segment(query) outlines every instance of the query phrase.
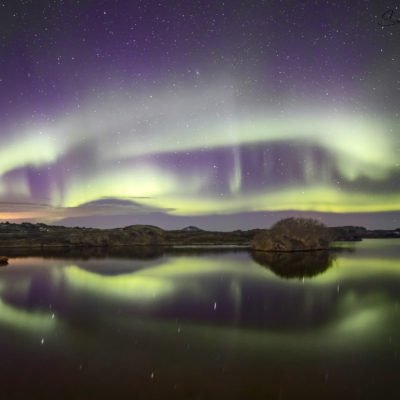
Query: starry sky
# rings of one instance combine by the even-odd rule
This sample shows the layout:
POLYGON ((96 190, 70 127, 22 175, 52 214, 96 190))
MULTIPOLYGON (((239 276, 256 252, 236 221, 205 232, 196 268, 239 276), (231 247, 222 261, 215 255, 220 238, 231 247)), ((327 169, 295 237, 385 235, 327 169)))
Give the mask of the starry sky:
POLYGON ((75 226, 114 227, 136 224, 153 224, 170 230, 192 224, 205 229, 226 230, 266 227, 285 216, 313 216, 330 225, 361 225, 371 228, 400 228, 400 54, 400 2, 356 0, 326 1, 273 0, 237 1, 34 0, 2 0, 0 4, 0 221, 20 222, 27 221, 75 226))

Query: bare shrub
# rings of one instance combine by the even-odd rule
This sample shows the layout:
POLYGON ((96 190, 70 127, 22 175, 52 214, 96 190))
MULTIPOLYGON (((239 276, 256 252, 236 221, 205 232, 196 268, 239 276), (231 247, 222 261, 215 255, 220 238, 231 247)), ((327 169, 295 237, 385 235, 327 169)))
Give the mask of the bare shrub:
POLYGON ((318 221, 313 219, 299 218, 287 218, 278 222, 269 230, 262 231, 255 236, 252 245, 253 249, 268 251, 301 251, 308 250, 327 249, 331 240, 331 234, 329 230, 325 225, 318 221))

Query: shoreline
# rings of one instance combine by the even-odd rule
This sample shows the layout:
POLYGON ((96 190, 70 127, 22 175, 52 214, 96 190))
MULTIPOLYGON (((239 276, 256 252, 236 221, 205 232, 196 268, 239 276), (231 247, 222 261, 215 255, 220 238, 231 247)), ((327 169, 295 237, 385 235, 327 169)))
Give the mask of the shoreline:
MULTIPOLYGON (((54 226, 37 223, 39 224, 24 223, 20 224, 0 223, 0 248, 5 250, 30 249, 38 251, 55 249, 55 251, 77 249, 85 250, 93 248, 106 249, 127 249, 149 247, 172 248, 240 248, 250 249, 257 234, 270 230, 256 229, 244 231, 238 230, 229 232, 207 231, 194 227, 190 227, 179 230, 164 230, 156 226, 142 225, 133 225, 122 228, 104 229, 54 226)), ((400 229, 388 231, 369 231, 365 228, 348 226, 349 227, 340 227, 328 228, 332 237, 331 242, 354 242, 366 239, 400 238, 400 229)), ((308 251, 327 250, 325 249, 306 249, 308 251)), ((284 252, 297 251, 293 250, 277 250, 284 252)))

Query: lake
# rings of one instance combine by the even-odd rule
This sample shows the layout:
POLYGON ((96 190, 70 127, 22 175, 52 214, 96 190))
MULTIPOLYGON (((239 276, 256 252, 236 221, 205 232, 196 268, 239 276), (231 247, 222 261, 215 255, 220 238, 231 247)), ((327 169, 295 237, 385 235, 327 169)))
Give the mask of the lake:
POLYGON ((334 251, 287 255, 281 254, 251 253, 244 249, 144 249, 106 252, 98 250, 83 252, 14 255, 10 249, 1 253, 10 257, 9 265, 0 269, 0 399, 277 399, 400 399, 400 239, 373 239, 360 242, 336 243, 334 251))

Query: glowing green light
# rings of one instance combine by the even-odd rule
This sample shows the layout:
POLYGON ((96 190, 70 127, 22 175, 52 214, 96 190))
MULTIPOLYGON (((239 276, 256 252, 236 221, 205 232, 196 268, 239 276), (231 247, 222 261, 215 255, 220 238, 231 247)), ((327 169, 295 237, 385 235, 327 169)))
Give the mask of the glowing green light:
POLYGON ((384 194, 376 193, 372 199, 369 194, 340 191, 334 188, 316 186, 307 188, 300 187, 283 189, 269 193, 243 194, 239 196, 220 198, 193 196, 161 196, 157 198, 140 199, 141 203, 149 206, 171 208, 170 214, 183 215, 203 215, 213 213, 227 214, 236 212, 257 211, 269 211, 292 210, 328 212, 340 213, 390 211, 398 210, 400 202, 400 193, 384 194))
POLYGON ((165 296, 173 291, 173 284, 165 280, 154 277, 144 276, 135 273, 115 276, 104 276, 83 270, 76 266, 71 266, 64 269, 65 276, 72 288, 88 291, 101 293, 112 297, 119 298, 132 299, 142 301, 151 301, 156 298, 165 296))
POLYGON ((16 327, 20 329, 34 331, 39 331, 50 330, 54 328, 56 322, 52 314, 41 312, 24 311, 17 308, 9 305, 5 303, 0 299, 0 323, 16 327))

